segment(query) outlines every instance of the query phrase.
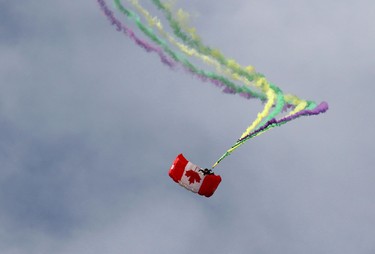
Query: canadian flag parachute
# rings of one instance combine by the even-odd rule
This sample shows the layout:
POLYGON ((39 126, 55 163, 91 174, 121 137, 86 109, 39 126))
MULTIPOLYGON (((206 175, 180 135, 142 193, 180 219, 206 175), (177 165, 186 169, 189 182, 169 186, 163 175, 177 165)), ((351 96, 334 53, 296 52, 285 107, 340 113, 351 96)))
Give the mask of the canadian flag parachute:
POLYGON ((176 158, 171 167, 169 171, 169 176, 177 183, 189 190, 200 195, 208 197, 212 196, 217 188, 221 181, 221 177, 218 175, 216 175, 211 171, 207 169, 203 169, 194 164, 190 162, 180 153, 176 158))

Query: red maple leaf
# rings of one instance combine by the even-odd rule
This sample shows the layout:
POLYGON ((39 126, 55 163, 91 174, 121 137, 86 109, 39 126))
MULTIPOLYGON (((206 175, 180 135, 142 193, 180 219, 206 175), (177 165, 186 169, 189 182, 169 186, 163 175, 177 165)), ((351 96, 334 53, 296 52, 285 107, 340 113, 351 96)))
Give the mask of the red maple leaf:
POLYGON ((185 174, 189 179, 189 183, 192 184, 195 182, 198 182, 199 183, 201 179, 199 174, 195 171, 193 170, 188 170, 188 172, 187 170, 185 174))

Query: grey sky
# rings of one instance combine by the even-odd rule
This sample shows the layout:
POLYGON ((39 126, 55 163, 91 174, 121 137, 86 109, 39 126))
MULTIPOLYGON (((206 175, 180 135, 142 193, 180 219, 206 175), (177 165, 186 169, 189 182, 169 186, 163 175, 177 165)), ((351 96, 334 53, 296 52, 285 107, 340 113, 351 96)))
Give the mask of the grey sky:
MULTIPOLYGON (((262 105, 258 100, 247 101, 237 96, 224 94, 209 83, 202 83, 182 71, 172 71, 162 65, 156 55, 145 53, 110 25, 94 1, 0 1, 0 254, 77 253, 81 254, 110 253, 274 253, 297 254, 304 253, 375 254, 375 196, 374 145, 372 101, 375 59, 375 1, 332 1, 218 1, 180 0, 178 4, 194 14, 192 22, 205 42, 245 65, 250 64, 285 91, 294 93, 303 98, 328 102, 331 108, 325 115, 301 118, 280 128, 276 128, 250 141, 221 163, 217 170, 223 180, 214 196, 208 199, 193 194, 176 185, 167 175, 171 163, 181 151, 190 161, 207 168, 233 143, 256 116, 262 105)), ((149 1, 140 1, 151 8, 149 1)))

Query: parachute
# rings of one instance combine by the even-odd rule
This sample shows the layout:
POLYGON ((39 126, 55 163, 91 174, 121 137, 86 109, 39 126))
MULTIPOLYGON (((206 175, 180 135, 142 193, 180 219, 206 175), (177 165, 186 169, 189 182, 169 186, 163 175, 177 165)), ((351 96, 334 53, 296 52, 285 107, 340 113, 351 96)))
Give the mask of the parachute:
MULTIPOLYGON (((189 27, 188 22, 189 14, 181 9, 174 12, 171 3, 164 3, 159 0, 150 0, 157 11, 161 12, 171 29, 171 33, 167 31, 159 18, 150 14, 150 11, 141 5, 138 0, 126 0, 133 10, 123 4, 118 0, 114 0, 114 4, 122 18, 132 23, 149 41, 141 38, 128 26, 123 23, 108 6, 104 0, 97 0, 102 11, 113 26, 146 52, 156 54, 162 63, 173 70, 181 69, 204 82, 210 82, 227 94, 239 94, 242 98, 251 99, 259 99, 264 105, 263 109, 238 139, 213 165, 211 169, 204 172, 210 172, 225 158, 251 138, 258 136, 275 127, 283 125, 302 116, 309 116, 321 114, 328 110, 328 102, 317 103, 311 100, 304 100, 292 94, 285 94, 279 87, 268 81, 262 73, 257 72, 253 66, 242 66, 234 60, 225 56, 218 50, 205 45, 197 33, 195 28, 189 27), (216 70, 210 71, 202 68, 192 62, 191 58, 200 60, 205 65, 216 70)), ((200 178, 209 179, 211 175, 205 175, 198 166, 198 171, 194 170, 200 178)), ((183 186, 199 194, 199 190, 184 182, 183 186)), ((181 180, 176 178, 173 168, 171 178, 181 184, 181 180)), ((184 161, 181 156, 176 158, 177 162, 184 161)))
POLYGON ((212 196, 217 188, 221 181, 221 177, 219 175, 215 175, 211 170, 207 169, 203 169, 194 164, 189 161, 180 153, 176 158, 171 167, 169 171, 169 176, 177 183, 189 190, 200 195, 208 197, 212 196))

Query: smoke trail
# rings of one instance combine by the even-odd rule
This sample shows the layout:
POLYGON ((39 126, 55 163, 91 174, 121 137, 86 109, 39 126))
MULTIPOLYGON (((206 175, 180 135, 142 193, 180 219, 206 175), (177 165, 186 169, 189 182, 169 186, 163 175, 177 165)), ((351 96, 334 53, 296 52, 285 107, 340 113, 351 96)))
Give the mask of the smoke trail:
POLYGON ((120 0, 114 0, 115 4, 119 11, 136 24, 137 27, 152 41, 158 46, 153 45, 145 41, 138 38, 132 30, 116 19, 103 0, 97 0, 106 16, 118 31, 122 31, 127 36, 146 51, 156 53, 164 64, 172 68, 182 66, 184 70, 203 81, 208 81, 219 87, 224 87, 223 92, 228 93, 237 93, 246 98, 256 97, 263 101, 267 99, 263 111, 259 113, 254 121, 245 131, 238 140, 213 166, 213 168, 236 149, 249 139, 259 135, 276 126, 280 126, 301 116, 308 115, 314 115, 322 113, 328 110, 328 104, 324 102, 317 106, 315 102, 302 100, 296 96, 288 94, 284 95, 280 88, 267 81, 263 74, 255 72, 254 68, 250 66, 243 67, 232 59, 228 59, 218 50, 209 48, 202 43, 194 28, 188 28, 183 21, 187 19, 188 14, 180 10, 177 14, 178 20, 174 19, 173 15, 169 8, 158 0, 152 0, 156 7, 162 11, 166 17, 175 35, 182 40, 182 43, 177 41, 174 37, 164 31, 162 24, 156 17, 152 17, 147 10, 142 7, 137 0, 129 0, 138 11, 145 17, 149 24, 149 27, 144 25, 137 14, 125 8, 120 2, 120 0), (167 42, 157 36, 153 31, 151 27, 156 27, 163 38, 169 41, 169 43, 177 47, 181 52, 188 56, 193 56, 201 59, 206 63, 214 66, 218 72, 224 73, 234 80, 240 81, 246 84, 246 86, 239 86, 228 79, 213 72, 209 72, 198 68, 182 55, 173 51, 167 42), (291 112, 287 115, 278 120, 276 118, 279 114, 289 108, 293 108, 291 112), (254 92, 250 87, 251 85, 260 89, 261 93, 254 92), (183 31, 188 31, 188 35, 183 31))
MULTIPOLYGON (((182 20, 187 20, 188 15, 180 9, 177 13, 177 19, 174 19, 172 12, 170 8, 161 3, 160 0, 152 0, 155 6, 161 10, 164 14, 176 36, 189 45, 196 48, 200 53, 208 55, 218 60, 222 64, 228 67, 234 72, 247 78, 250 80, 260 78, 262 79, 262 74, 253 76, 250 76, 241 65, 232 60, 228 60, 221 52, 215 49, 211 49, 210 47, 203 45, 199 37, 195 33, 195 28, 188 28, 182 20), (190 36, 182 31, 187 30, 190 36)), ((286 95, 284 96, 281 90, 275 86, 270 86, 269 88, 274 90, 277 94, 277 102, 274 109, 263 121, 259 126, 260 130, 265 125, 269 126, 264 130, 267 130, 273 127, 278 126, 294 119, 296 117, 288 118, 283 118, 280 124, 278 125, 267 125, 268 122, 271 121, 290 104, 294 105, 294 109, 290 112, 288 116, 299 116, 298 112, 305 112, 303 110, 312 105, 317 105, 314 103, 309 103, 304 100, 299 99, 297 96, 291 95, 286 95), (285 101, 289 104, 284 105, 285 101)), ((263 131, 258 134, 252 135, 250 133, 257 125, 261 119, 265 117, 265 114, 260 113, 255 121, 247 129, 243 134, 240 139, 247 137, 248 138, 263 133, 263 131)), ((243 142, 237 143, 232 148, 228 150, 229 153, 240 146, 243 142)), ((267 86, 264 86, 262 91, 267 90, 267 86)), ((218 162, 214 163, 215 168, 218 162)), ((265 113, 268 110, 264 110, 265 113)), ((268 85, 266 82, 264 84, 268 85)), ((258 133, 256 130, 255 133, 258 133)))

